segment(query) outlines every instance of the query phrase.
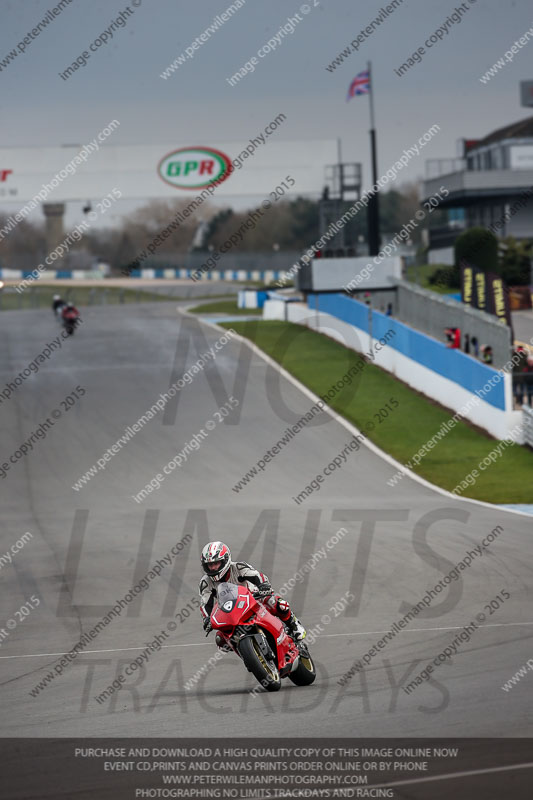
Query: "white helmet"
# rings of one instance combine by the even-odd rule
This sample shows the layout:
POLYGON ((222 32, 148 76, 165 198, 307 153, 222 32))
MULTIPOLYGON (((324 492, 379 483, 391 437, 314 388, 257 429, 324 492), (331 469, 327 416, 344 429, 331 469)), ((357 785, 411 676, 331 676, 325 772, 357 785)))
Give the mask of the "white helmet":
POLYGON ((223 543, 219 541, 209 542, 203 549, 201 556, 201 562, 204 572, 213 580, 217 582, 222 580, 231 568, 231 554, 229 548, 223 543))

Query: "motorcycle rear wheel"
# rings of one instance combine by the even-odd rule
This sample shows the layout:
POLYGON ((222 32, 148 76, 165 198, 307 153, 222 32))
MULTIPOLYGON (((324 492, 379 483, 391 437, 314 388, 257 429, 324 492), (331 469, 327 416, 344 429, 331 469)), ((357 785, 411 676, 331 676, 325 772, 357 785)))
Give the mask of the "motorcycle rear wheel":
POLYGON ((239 642, 239 651, 248 670, 252 672, 259 682, 267 691, 271 692, 278 691, 281 686, 281 680, 278 669, 272 664, 267 661, 255 639, 251 637, 246 637, 239 642))
POLYGON ((312 684, 316 678, 316 671, 312 660, 309 654, 305 655, 300 654, 300 657, 298 667, 288 675, 289 679, 297 686, 303 686, 312 684))

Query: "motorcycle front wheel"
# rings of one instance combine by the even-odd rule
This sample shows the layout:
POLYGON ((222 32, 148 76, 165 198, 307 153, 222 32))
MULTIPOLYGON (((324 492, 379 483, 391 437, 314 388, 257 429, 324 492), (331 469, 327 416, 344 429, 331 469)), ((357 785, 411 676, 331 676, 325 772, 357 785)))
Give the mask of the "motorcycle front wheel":
POLYGON ((306 647, 305 650, 301 651, 298 667, 292 672, 288 676, 291 681, 296 685, 303 686, 312 684, 316 678, 316 671, 312 660, 306 647))
POLYGON ((277 667, 273 664, 267 661, 254 637, 244 637, 239 644, 239 651, 247 669, 252 672, 259 682, 266 690, 271 692, 278 691, 281 686, 281 679, 277 667))

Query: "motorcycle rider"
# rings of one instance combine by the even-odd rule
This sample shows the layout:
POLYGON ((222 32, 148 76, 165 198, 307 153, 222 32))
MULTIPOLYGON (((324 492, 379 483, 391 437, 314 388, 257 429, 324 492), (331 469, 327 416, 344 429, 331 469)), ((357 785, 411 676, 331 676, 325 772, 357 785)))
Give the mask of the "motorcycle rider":
POLYGON ((53 296, 52 311, 57 315, 61 312, 61 308, 65 306, 67 302, 65 302, 58 293, 53 296))
MULTIPOLYGON (((202 568, 205 573, 199 583, 199 590, 201 601, 200 609, 203 619, 203 626, 206 633, 211 630, 210 617, 219 583, 225 581, 244 584, 257 598, 263 600, 270 613, 280 618, 295 641, 302 641, 306 635, 305 629, 292 612, 288 602, 279 595, 275 594, 267 576, 245 562, 232 562, 229 548, 223 542, 215 541, 207 544, 202 550, 201 559, 202 568)), ((217 632, 216 637, 217 646, 225 650, 231 649, 224 642, 217 632)))
POLYGON ((64 306, 61 312, 61 316, 65 327, 70 324, 75 327, 77 323, 80 316, 80 313, 76 307, 71 302, 67 302, 64 306))

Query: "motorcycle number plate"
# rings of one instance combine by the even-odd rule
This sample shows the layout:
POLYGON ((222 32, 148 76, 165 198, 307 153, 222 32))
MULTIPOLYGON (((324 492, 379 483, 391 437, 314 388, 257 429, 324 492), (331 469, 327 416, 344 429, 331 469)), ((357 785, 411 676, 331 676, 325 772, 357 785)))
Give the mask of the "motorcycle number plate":
POLYGON ((231 611, 232 609, 232 601, 230 600, 231 601, 226 601, 223 605, 223 610, 227 611, 231 611))

